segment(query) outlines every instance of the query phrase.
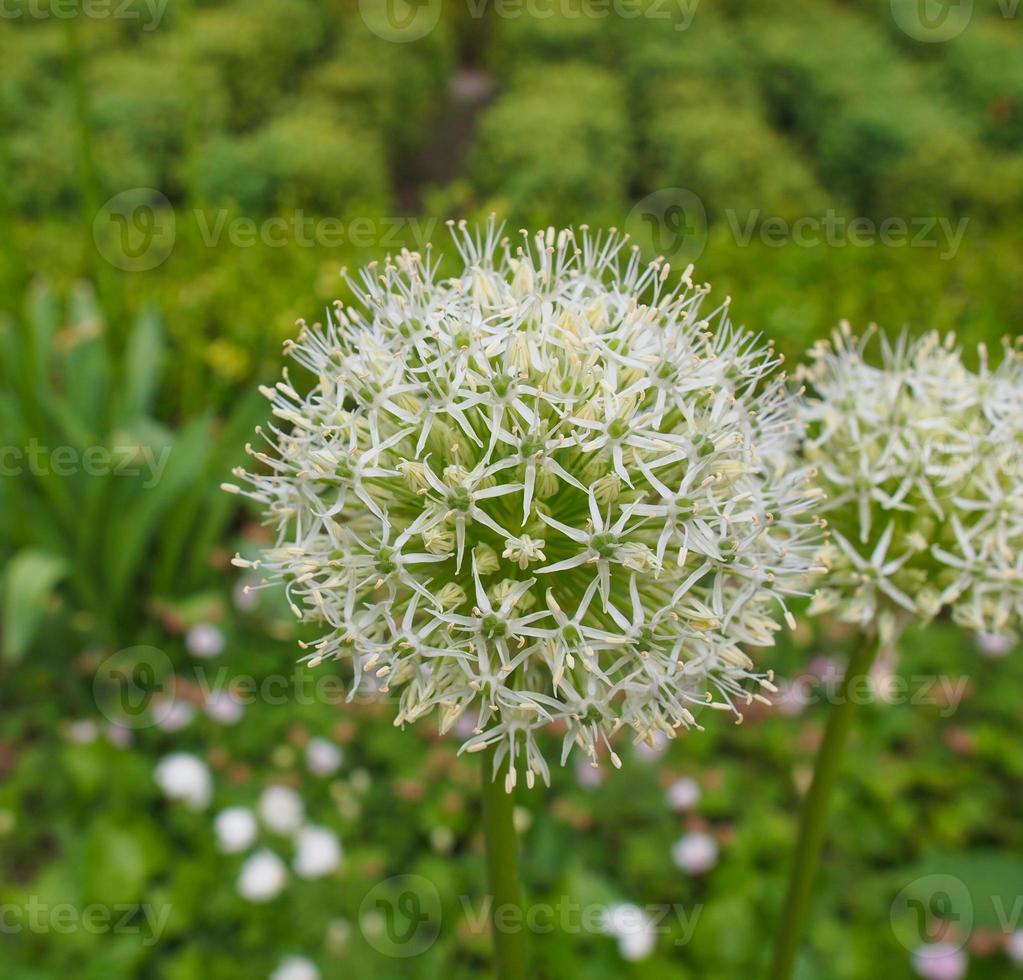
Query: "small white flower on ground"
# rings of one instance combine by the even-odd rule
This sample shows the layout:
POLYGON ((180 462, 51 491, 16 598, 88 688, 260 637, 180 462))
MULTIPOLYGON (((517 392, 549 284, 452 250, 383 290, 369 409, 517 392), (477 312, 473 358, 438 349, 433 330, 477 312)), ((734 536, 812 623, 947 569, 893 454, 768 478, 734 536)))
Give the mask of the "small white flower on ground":
POLYGON ((237 582, 232 590, 232 599, 236 609, 242 612, 250 612, 254 610, 259 602, 254 586, 258 585, 258 579, 251 576, 245 576, 237 582))
POLYGON ((248 901, 258 903, 270 901, 280 894, 286 882, 287 872, 284 863, 278 855, 271 851, 263 849, 250 856, 243 865, 237 884, 240 895, 248 901))
POLYGON ((242 806, 234 806, 224 810, 217 815, 214 826, 219 848, 224 853, 237 853, 246 849, 256 841, 258 827, 255 815, 249 808, 242 806))
POLYGON ((666 794, 669 805, 676 811, 686 811, 695 808, 699 803, 701 796, 701 788, 695 779, 684 777, 673 782, 668 788, 666 794))
POLYGON ((441 825, 432 828, 429 835, 431 847, 438 853, 445 854, 449 853, 453 847, 455 842, 455 836, 449 827, 441 825))
POLYGON ((292 955, 284 958, 270 976, 268 980, 319 980, 320 972, 314 963, 306 957, 292 955))
POLYGON ((295 790, 287 786, 273 785, 266 788, 261 795, 258 804, 259 815, 266 827, 275 833, 286 835, 294 834, 304 822, 304 808, 301 798, 295 790))
POLYGON ((212 719, 220 724, 231 725, 236 724, 243 717, 244 709, 241 703, 227 691, 210 692, 205 700, 204 709, 206 714, 212 719))
POLYGON ((808 702, 809 697, 806 683, 794 681, 784 681, 777 685, 779 689, 773 700, 774 706, 782 715, 793 716, 801 714, 808 702))
POLYGON ((605 776, 604 772, 600 767, 595 765, 587 758, 581 756, 575 761, 574 769, 577 782, 584 789, 595 789, 604 783, 605 776))
POLYGON ((340 865, 342 853, 341 844, 337 836, 328 828, 316 826, 308 826, 299 831, 296 840, 297 849, 294 861, 295 872, 301 877, 308 879, 323 877, 333 872, 340 865))
POLYGON ((134 735, 131 729, 119 724, 112 723, 107 726, 106 735, 108 742, 118 748, 126 748, 133 744, 134 740, 134 735))
POLYGON ((976 638, 976 643, 979 650, 984 656, 994 659, 1006 656, 1011 650, 1014 642, 1009 637, 988 633, 979 633, 976 638))
POLYGON ((628 961, 637 961, 647 958, 655 949, 657 938, 653 924, 645 911, 638 906, 631 903, 618 903, 608 907, 605 911, 603 927, 605 931, 617 940, 621 956, 628 961))
POLYGON ((912 955, 912 966, 917 975, 925 980, 960 980, 965 977, 968 969, 968 958, 966 952, 953 945, 945 943, 936 943, 918 948, 912 955))
POLYGON ((666 736, 661 732, 657 731, 650 734, 649 740, 645 740, 638 743, 635 748, 635 753, 637 758, 645 762, 651 762, 655 761, 661 757, 667 749, 668 743, 666 736))
POLYGON ((352 934, 352 926, 349 920, 339 917, 330 920, 327 927, 325 942, 328 950, 335 955, 339 955, 345 951, 352 934))
POLYGON ((679 869, 690 874, 697 875, 705 873, 716 865, 718 857, 718 845, 713 836, 704 832, 695 832, 686 835, 679 839, 672 847, 672 860, 679 869))
POLYGON ((194 720, 196 710, 188 702, 178 698, 174 698, 167 702, 154 703, 154 716, 158 727, 165 732, 172 733, 182 730, 194 720))
POLYGON ((98 729, 96 723, 91 719, 81 719, 73 722, 68 726, 67 733, 68 740, 75 744, 90 744, 96 740, 98 733, 98 729))
POLYGON ((179 752, 167 756, 160 761, 156 767, 154 775, 157 783, 168 798, 181 801, 194 810, 201 810, 208 806, 212 796, 213 785, 209 767, 200 759, 191 753, 179 752))
POLYGON ((195 657, 206 659, 215 657, 222 653, 225 645, 225 639, 223 633, 217 626, 207 623, 199 623, 189 629, 186 635, 185 642, 187 650, 195 657))
POLYGON ((1023 966, 1023 930, 1017 930, 1006 938, 1006 952, 1009 957, 1016 965, 1023 966))
POLYGON ((327 739, 318 737, 310 740, 307 746, 305 755, 307 767, 316 776, 328 776, 333 774, 341 765, 343 758, 342 750, 333 742, 327 739))

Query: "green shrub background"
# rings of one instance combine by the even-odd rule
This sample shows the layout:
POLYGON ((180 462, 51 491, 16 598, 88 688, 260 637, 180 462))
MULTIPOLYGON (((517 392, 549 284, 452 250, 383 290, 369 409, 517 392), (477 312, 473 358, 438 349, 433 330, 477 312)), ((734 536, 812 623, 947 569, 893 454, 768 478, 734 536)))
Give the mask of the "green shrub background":
MULTIPOLYGON (((369 28, 386 24, 386 0, 172 0, 154 30, 142 20, 40 16, 50 8, 8 0, 0 27, 0 420, 4 446, 141 444, 170 449, 171 468, 155 489, 130 480, 0 475, 0 903, 167 903, 173 914, 156 945, 129 934, 27 933, 0 935, 0 976, 20 980, 59 976, 223 980, 268 976, 286 953, 312 957, 326 978, 487 976, 487 938, 470 928, 482 881, 475 766, 429 730, 395 731, 386 706, 256 702, 230 727, 203 715, 177 734, 150 727, 115 745, 91 684, 110 652, 144 643, 166 651, 185 697, 199 704, 198 670, 236 677, 297 676, 297 631, 280 596, 260 592, 256 606, 241 605, 228 557, 265 541, 257 516, 218 490, 264 409, 254 387, 278 376, 282 342, 346 291, 339 274, 405 245, 447 252, 444 219, 499 217, 511 228, 566 223, 627 227, 652 259, 655 239, 641 215, 648 196, 680 188, 698 197, 707 218, 695 273, 731 299, 734 318, 774 339, 791 363, 840 319, 898 330, 953 329, 967 348, 1020 332, 1023 304, 1023 25, 995 4, 977 3, 967 29, 945 44, 920 44, 897 27, 887 0, 702 1, 695 8, 638 0, 626 19, 595 0, 570 0, 503 17, 495 5, 444 0, 436 26, 417 40, 389 41, 369 28), (300 788, 312 820, 338 831, 346 848, 342 870, 322 882, 295 880, 267 907, 245 903, 234 888, 241 860, 216 852, 211 816, 228 804, 250 805, 275 780, 300 788), (441 935, 424 955, 403 961, 380 956, 359 932, 360 902, 377 881, 406 872, 431 878, 444 898, 441 935), (848 219, 967 222, 957 250, 942 244, 802 244, 761 234, 769 220, 818 219, 829 213, 848 219), (99 247, 112 239, 104 202, 132 188, 152 188, 157 221, 174 220, 173 246, 154 268, 129 272, 99 247), (152 779, 156 760, 176 749, 199 753, 215 772, 214 806, 199 814, 165 802, 152 779), (301 750, 310 736, 332 737, 346 753, 339 773, 321 780, 304 770, 301 750), (216 623, 227 643, 218 661, 196 661, 183 638, 195 623, 216 623), (73 722, 95 723, 94 741, 71 738, 73 722)), ((678 904, 700 915, 691 943, 667 932, 649 959, 625 963, 608 936, 560 930, 533 938, 535 977, 741 979, 764 973, 799 799, 825 718, 819 703, 796 716, 754 712, 741 729, 715 717, 652 763, 626 748, 626 767, 587 789, 571 768, 520 801, 528 893, 539 902, 678 904), (685 830, 711 829, 721 844, 721 861, 706 877, 686 876, 671 864, 670 847, 685 830), (704 798, 695 813, 680 816, 665 804, 664 787, 681 774, 700 780, 704 798)), ((952 873, 967 884, 976 906, 970 980, 1013 976, 997 914, 1023 894, 1023 674, 1018 651, 993 661, 945 622, 907 637, 897 677, 946 677, 966 684, 962 705, 867 705, 840 793, 800 980, 900 980, 914 974, 889 917, 894 895, 927 873, 952 873)), ((844 652, 850 636, 830 622, 811 622, 762 660, 797 677, 844 652)))

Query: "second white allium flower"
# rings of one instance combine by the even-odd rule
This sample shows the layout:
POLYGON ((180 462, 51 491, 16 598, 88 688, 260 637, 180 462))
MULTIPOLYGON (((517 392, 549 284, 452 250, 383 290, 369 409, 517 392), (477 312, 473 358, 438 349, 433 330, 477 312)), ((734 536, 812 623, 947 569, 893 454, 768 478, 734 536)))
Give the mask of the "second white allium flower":
POLYGON ((830 529, 829 574, 815 601, 817 611, 831 611, 866 628, 878 623, 882 641, 891 641, 910 621, 927 622, 948 605, 959 623, 979 633, 1006 635, 1018 629, 1023 610, 1023 364, 1018 350, 1006 343, 999 366, 991 367, 985 348, 979 348, 979 369, 968 370, 952 335, 943 338, 933 332, 917 340, 880 338, 875 357, 869 345, 873 329, 861 340, 843 323, 830 342, 819 343, 803 376, 814 390, 804 409, 809 429, 807 455, 816 467, 830 529))
POLYGON ((610 735, 626 725, 645 743, 696 724, 693 707, 707 704, 737 713, 771 677, 757 671, 742 647, 769 645, 788 596, 807 593, 820 535, 806 472, 791 464, 801 435, 772 349, 729 323, 726 302, 710 313, 701 312, 709 287, 692 285, 688 269, 674 288, 662 261, 646 265, 621 236, 548 230, 511 244, 492 223, 479 232, 454 232, 463 267, 453 278, 440 278, 436 261, 406 252, 352 281, 357 306, 335 305, 325 326, 305 327, 288 351, 314 378, 308 393, 287 377, 267 392, 277 423, 261 432, 271 450, 252 450, 267 472, 243 476, 277 530, 277 544, 256 561, 235 560, 284 583, 296 615, 325 625, 309 660, 350 660, 356 688, 398 697, 397 725, 437 712, 444 732, 466 711, 479 715, 466 751, 497 745, 495 767, 511 752, 509 788, 522 768, 529 783, 549 776, 534 733, 556 723, 564 734, 562 763, 575 743, 593 760, 610 735))

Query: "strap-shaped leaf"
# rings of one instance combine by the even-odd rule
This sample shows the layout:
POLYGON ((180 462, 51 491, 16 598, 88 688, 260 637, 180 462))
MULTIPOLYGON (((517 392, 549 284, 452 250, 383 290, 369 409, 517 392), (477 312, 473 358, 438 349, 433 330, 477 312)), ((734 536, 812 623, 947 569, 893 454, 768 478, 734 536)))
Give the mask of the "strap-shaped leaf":
POLYGON ((2 648, 4 658, 13 661, 20 660, 29 647, 46 611, 46 604, 54 588, 67 572, 67 564, 63 558, 43 551, 27 549, 18 553, 8 565, 4 577, 2 648))

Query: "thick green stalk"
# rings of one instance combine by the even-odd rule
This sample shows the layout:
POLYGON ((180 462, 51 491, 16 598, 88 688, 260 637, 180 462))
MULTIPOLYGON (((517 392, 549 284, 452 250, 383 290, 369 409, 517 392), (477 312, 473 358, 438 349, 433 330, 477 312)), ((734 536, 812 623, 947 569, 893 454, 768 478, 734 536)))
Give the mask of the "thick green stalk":
POLYGON ((802 808, 797 840, 781 924, 775 938, 774 957, 769 980, 789 980, 811 903, 812 891, 826 829, 830 799, 840 768, 844 749, 855 717, 856 705, 853 695, 868 673, 877 653, 877 639, 864 633, 851 653, 836 703, 831 708, 824 737, 816 760, 812 782, 802 808))
POLYGON ((490 899, 490 922, 494 948, 495 974, 498 980, 526 980, 524 923, 518 869, 518 842, 513 822, 514 794, 504 792, 507 762, 494 773, 494 749, 487 749, 481 759, 483 820, 490 899))

